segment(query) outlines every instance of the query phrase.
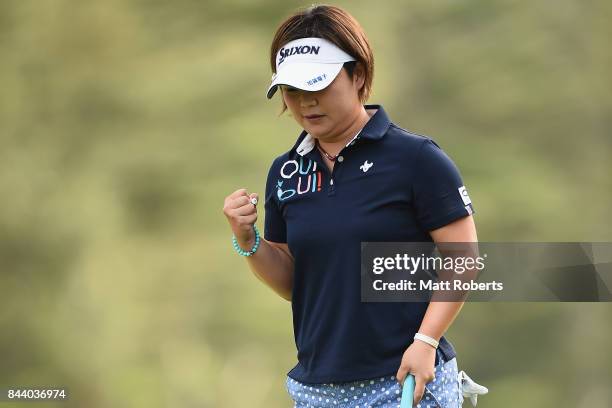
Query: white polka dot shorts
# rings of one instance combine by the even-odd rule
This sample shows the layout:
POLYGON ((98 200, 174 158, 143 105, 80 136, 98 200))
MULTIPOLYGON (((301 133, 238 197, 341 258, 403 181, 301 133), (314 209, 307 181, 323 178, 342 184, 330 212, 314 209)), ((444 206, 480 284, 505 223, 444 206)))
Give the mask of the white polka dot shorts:
MULTIPOLYGON (((401 399, 401 388, 394 375, 390 375, 367 380, 340 383, 312 384, 304 384, 287 376, 286 383, 287 390, 294 403, 294 408, 399 408, 401 399)), ((458 371, 456 357, 445 362, 439 350, 440 362, 435 368, 435 379, 427 383, 423 397, 417 407, 422 408, 456 408, 461 407, 463 400, 460 383, 458 379, 458 371)))

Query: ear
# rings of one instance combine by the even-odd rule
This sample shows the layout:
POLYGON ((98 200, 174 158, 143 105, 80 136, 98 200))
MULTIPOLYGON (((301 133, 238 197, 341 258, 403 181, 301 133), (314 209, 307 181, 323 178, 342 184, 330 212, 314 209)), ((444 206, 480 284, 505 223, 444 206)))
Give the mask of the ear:
POLYGON ((353 74, 353 83, 357 90, 359 91, 364 86, 365 82, 365 69, 362 63, 361 62, 357 62, 353 74))

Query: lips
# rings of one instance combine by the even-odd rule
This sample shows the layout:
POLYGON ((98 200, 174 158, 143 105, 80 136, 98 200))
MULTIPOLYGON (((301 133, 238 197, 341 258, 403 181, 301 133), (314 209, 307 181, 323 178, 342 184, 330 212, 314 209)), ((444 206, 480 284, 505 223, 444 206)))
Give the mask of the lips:
POLYGON ((304 118, 309 119, 315 119, 323 116, 325 115, 303 115, 304 118))

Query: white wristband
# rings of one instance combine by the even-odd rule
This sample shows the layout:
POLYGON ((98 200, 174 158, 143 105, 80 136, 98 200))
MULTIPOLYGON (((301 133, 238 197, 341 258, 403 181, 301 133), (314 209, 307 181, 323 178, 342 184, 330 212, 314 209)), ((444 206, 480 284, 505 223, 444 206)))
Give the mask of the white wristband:
POLYGON ((414 336, 415 341, 416 340, 420 340, 428 344, 437 349, 439 344, 439 342, 432 338, 426 335, 420 333, 416 333, 414 336))

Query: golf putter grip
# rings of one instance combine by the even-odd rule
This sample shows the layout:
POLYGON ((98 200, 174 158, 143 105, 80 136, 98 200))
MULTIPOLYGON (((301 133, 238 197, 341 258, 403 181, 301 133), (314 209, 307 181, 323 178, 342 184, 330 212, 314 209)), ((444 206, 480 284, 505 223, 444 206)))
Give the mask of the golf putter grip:
POLYGON ((412 408, 413 404, 413 397, 415 385, 415 380, 413 375, 408 374, 405 379, 403 385, 400 408, 412 408))

